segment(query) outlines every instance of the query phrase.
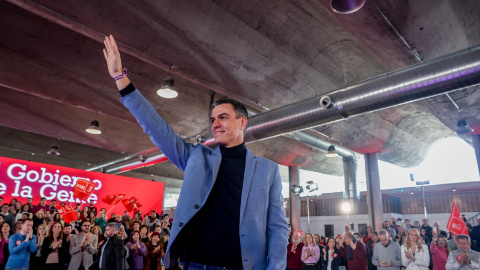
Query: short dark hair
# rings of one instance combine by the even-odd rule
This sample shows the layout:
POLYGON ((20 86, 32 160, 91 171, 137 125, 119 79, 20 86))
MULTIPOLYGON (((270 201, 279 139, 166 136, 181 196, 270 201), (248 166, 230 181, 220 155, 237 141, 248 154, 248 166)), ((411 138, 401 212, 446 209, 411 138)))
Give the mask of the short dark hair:
POLYGON ((217 106, 223 104, 231 104, 233 107, 236 113, 236 118, 245 117, 248 119, 248 113, 245 106, 241 103, 235 100, 231 99, 221 99, 216 101, 212 104, 210 111, 211 109, 211 111, 217 106))
POLYGON ((52 202, 56 202, 56 200, 54 199, 52 200, 50 201, 52 202))
POLYGON ((378 232, 375 230, 370 233, 377 235, 375 236, 378 236, 378 232))
POLYGON ((471 243, 470 238, 468 235, 462 234, 460 234, 456 236, 457 241, 459 239, 466 239, 468 243, 471 243))
POLYGON ((410 221, 410 219, 405 219, 405 223, 407 221, 410 221))
POLYGON ((92 222, 90 220, 86 219, 84 220, 80 223, 80 226, 83 226, 85 222, 87 222, 91 224, 92 222))
POLYGON ((46 198, 45 197, 41 197, 41 200, 46 200, 46 198))
POLYGON ((68 227, 72 227, 72 230, 73 228, 72 224, 68 223, 67 222, 64 226, 64 228, 68 227))

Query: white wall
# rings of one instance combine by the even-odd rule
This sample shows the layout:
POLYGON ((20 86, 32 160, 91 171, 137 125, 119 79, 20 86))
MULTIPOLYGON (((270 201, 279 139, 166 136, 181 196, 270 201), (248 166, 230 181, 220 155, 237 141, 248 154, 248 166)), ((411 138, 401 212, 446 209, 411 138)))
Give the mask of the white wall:
MULTIPOLYGON (((325 236, 325 229, 324 225, 329 224, 334 226, 334 234, 336 235, 344 232, 345 225, 349 223, 345 214, 340 216, 318 216, 310 217, 310 231, 315 234, 325 236)), ((432 227, 434 222, 439 222, 441 226, 442 230, 448 231, 446 225, 450 216, 450 213, 441 213, 437 214, 428 214, 427 217, 432 227)), ((383 221, 388 220, 392 217, 405 219, 406 218, 410 219, 412 226, 414 221, 419 221, 421 225, 424 214, 418 214, 404 215, 392 213, 383 213, 383 221)), ((370 226, 368 214, 363 215, 350 215, 349 217, 350 223, 354 223, 355 227, 354 231, 358 231, 358 223, 365 223, 370 226)), ((304 233, 308 231, 307 217, 301 217, 300 228, 304 233)), ((476 212, 465 212, 467 219, 478 213, 476 212)), ((398 225, 404 225, 400 221, 398 225)))

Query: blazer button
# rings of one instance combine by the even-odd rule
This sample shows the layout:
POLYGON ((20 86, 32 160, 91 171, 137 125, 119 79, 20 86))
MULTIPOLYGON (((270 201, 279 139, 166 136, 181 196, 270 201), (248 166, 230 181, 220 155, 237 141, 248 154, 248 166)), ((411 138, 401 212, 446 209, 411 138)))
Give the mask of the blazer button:
POLYGON ((194 206, 195 209, 199 209, 200 207, 198 204, 194 206))
POLYGON ((184 225, 181 221, 179 224, 179 227, 182 227, 184 225))

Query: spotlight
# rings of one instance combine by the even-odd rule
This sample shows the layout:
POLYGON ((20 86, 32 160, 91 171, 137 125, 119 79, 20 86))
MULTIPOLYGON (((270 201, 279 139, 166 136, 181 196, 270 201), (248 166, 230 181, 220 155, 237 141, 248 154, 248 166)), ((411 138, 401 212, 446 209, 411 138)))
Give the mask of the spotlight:
POLYGON ((176 66, 171 66, 173 67, 170 67, 168 76, 163 80, 162 87, 157 92, 157 93, 160 97, 167 98, 174 98, 178 96, 178 94, 174 89, 174 80, 170 75, 171 70, 172 68, 176 68, 176 66))
POLYGON ((52 155, 59 156, 60 154, 59 150, 58 152, 59 147, 56 145, 52 145, 50 150, 47 153, 47 154, 52 155))
POLYGON ((363 7, 366 1, 367 0, 331 0, 330 4, 333 11, 340 14, 348 14, 353 13, 357 11, 363 7))
POLYGON ((457 121, 457 129, 456 134, 459 135, 463 135, 471 133, 473 130, 469 127, 467 122, 466 119, 461 119, 457 121))
POLYGON ((330 145, 328 148, 328 153, 327 151, 326 157, 338 157, 338 154, 336 153, 334 145, 330 145))
POLYGON ((414 194, 413 189, 411 189, 410 194, 413 195, 414 194))
POLYGON ((312 192, 318 190, 318 184, 317 184, 312 181, 307 181, 308 186, 307 184, 306 189, 309 190, 309 192, 312 192))
POLYGON ((349 202, 345 202, 343 203, 342 203, 341 207, 343 212, 347 213, 350 212, 351 208, 351 206, 349 202))
POLYGON ((291 191, 294 195, 298 195, 304 191, 303 188, 303 187, 295 185, 292 185, 291 191))
POLYGON ((452 190, 454 193, 456 190, 456 189, 453 185, 452 190))
POLYGON ((86 131, 87 132, 91 134, 93 134, 97 135, 102 133, 102 132, 99 128, 99 122, 97 120, 93 120, 92 122, 91 120, 90 127, 87 128, 86 131))

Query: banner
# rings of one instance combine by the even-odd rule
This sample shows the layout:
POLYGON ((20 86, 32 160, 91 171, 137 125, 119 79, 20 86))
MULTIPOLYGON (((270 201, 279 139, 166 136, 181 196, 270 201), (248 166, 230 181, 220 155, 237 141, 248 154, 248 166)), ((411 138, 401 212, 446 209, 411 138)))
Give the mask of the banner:
POLYGON ((469 235, 466 225, 464 221, 461 217, 460 212, 455 203, 453 203, 451 214, 448 222, 446 228, 452 233, 456 235, 461 234, 469 235))
MULTIPOLYGON (((0 157, 0 196, 4 198, 4 202, 9 203, 13 197, 25 204, 28 197, 33 198, 33 205, 37 205, 40 201, 41 197, 45 197, 49 201, 53 199, 57 199, 57 206, 63 202, 67 205, 75 206, 78 203, 82 204, 87 203, 90 199, 96 202, 95 205, 99 211, 102 208, 110 209, 117 214, 123 214, 125 210, 123 204, 119 204, 112 207, 110 203, 106 203, 98 198, 104 198, 112 194, 120 194, 124 196, 118 200, 135 196, 142 199, 141 206, 136 206, 146 213, 151 210, 162 211, 163 207, 164 183, 126 177, 63 167, 15 159, 0 157), (86 197, 79 198, 75 196, 74 189, 77 182, 81 183, 80 179, 84 179, 88 182, 95 185, 91 194, 86 197)), ((86 185, 84 190, 88 192, 88 188, 86 185)))
POLYGON ((83 201, 87 201, 90 196, 93 192, 95 187, 96 187, 96 183, 91 182, 85 179, 78 179, 75 185, 74 186, 73 193, 73 197, 79 199, 83 201))
POLYGON ((115 205, 122 200, 125 196, 125 194, 115 194, 111 195, 108 195, 103 198, 102 201, 103 202, 110 205, 115 205))
POLYGON ((126 208, 128 212, 136 211, 142 206, 136 197, 132 197, 129 199, 123 199, 122 202, 125 207, 126 208))
POLYGON ((72 221, 76 221, 78 218, 78 214, 71 206, 67 205, 63 206, 56 206, 57 209, 59 213, 62 217, 66 225, 72 221))

